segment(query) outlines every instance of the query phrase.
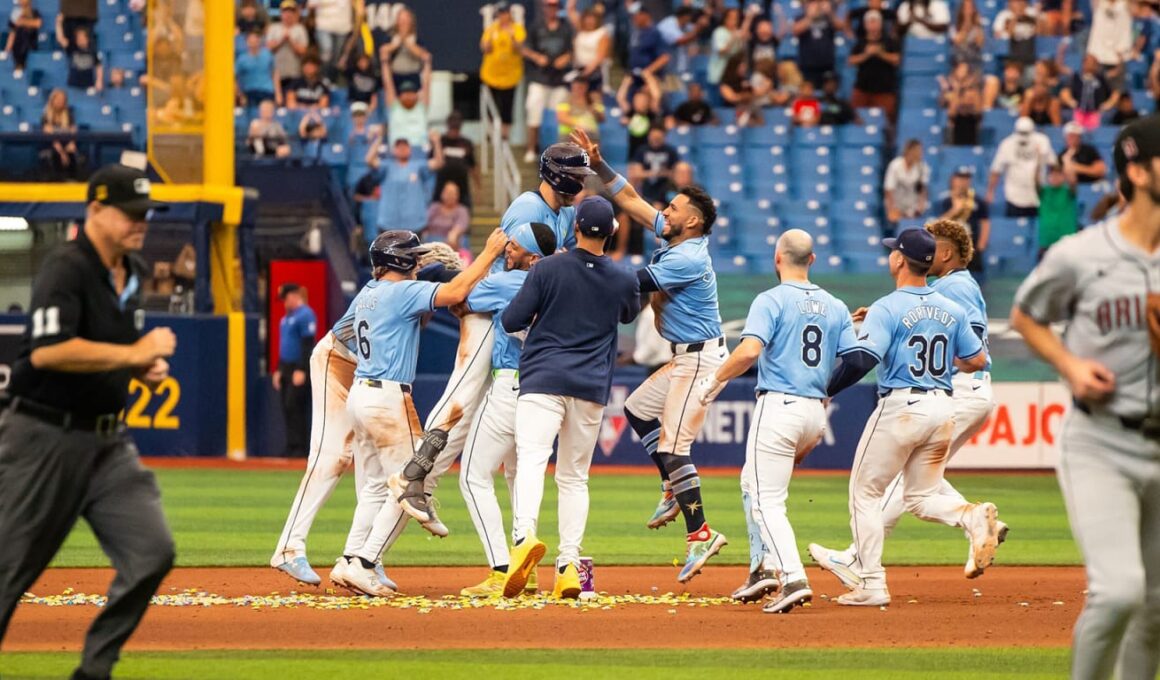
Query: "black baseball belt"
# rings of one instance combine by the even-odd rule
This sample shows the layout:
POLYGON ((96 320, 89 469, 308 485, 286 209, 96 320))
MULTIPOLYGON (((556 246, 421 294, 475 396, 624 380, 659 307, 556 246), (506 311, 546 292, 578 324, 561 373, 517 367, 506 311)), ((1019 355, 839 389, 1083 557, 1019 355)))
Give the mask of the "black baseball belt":
POLYGON ((14 397, 9 405, 9 409, 14 412, 66 430, 90 432, 104 436, 110 436, 118 433, 122 425, 118 413, 112 413, 93 415, 85 415, 77 414, 33 401, 20 397, 14 397))
POLYGON ((881 398, 886 397, 894 392, 899 391, 922 395, 928 394, 939 393, 945 394, 946 396, 953 397, 953 390, 940 388, 932 389, 917 387, 894 389, 889 389, 879 392, 878 396, 881 398))
POLYGON ((411 384, 394 383, 377 379, 358 379, 362 384, 375 389, 381 389, 388 385, 397 384, 403 393, 410 394, 412 390, 411 384))
MULTIPOLYGON (((1107 414, 1118 421, 1124 429, 1141 432, 1146 437, 1155 439, 1160 437, 1160 419, 1144 417, 1136 418, 1107 414)), ((1091 407, 1085 403, 1077 399, 1073 398, 1073 404, 1076 409, 1087 415, 1096 415, 1091 407)))
POLYGON ((722 336, 717 338, 705 341, 690 343, 670 343, 670 349, 675 354, 695 353, 703 350, 707 347, 717 347, 725 345, 725 338, 722 336))

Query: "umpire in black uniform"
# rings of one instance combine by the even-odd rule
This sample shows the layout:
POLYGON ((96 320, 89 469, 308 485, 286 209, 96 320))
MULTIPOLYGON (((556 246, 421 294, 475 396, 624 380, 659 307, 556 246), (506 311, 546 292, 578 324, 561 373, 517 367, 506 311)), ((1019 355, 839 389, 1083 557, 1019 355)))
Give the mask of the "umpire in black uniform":
POLYGON ((142 170, 113 164, 96 172, 89 183, 85 223, 76 240, 62 245, 45 259, 32 287, 31 312, 0 420, 0 642, 20 599, 47 566, 79 517, 84 516, 116 571, 107 600, 87 634, 82 660, 73 679, 108 678, 122 647, 137 626, 158 586, 173 564, 175 549, 162 509, 159 490, 152 473, 141 465, 138 453, 119 416, 125 405, 131 376, 152 387, 165 378, 177 342, 171 330, 159 327, 141 336, 143 312, 138 308, 145 276, 144 264, 135 253, 143 247, 148 212, 165 206, 151 199, 149 182, 142 170))

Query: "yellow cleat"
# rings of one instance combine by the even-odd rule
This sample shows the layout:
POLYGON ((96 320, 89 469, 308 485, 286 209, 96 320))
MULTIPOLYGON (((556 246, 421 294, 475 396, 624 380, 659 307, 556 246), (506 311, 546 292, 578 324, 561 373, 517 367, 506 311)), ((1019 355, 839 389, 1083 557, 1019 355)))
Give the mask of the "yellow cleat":
POLYGON ((506 573, 491 570, 484 581, 474 586, 463 588, 460 592, 461 596, 472 597, 489 597, 501 595, 506 577, 506 573))
POLYGON ((534 595, 538 593, 538 583, 537 570, 533 568, 524 587, 524 593, 534 595))
POLYGON ((535 573, 535 568, 546 553, 546 545, 530 533, 511 549, 511 559, 503 589, 503 596, 511 598, 515 597, 523 591, 529 579, 531 574, 535 573))
POLYGON ((553 598, 558 599, 578 599, 581 591, 581 585, 577 568, 575 564, 567 563, 562 571, 557 568, 555 575, 555 584, 553 590, 553 598))

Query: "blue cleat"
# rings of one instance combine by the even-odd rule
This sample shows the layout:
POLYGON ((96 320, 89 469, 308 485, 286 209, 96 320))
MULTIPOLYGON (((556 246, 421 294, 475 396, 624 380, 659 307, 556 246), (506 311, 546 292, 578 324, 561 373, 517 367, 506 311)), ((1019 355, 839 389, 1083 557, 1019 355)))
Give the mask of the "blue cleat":
POLYGON ((298 581, 304 583, 317 586, 321 583, 321 578, 311 567, 305 556, 299 556, 278 566, 277 569, 287 574, 298 581))
POLYGON ((680 510, 679 505, 675 497, 670 490, 662 487, 662 496, 653 514, 645 525, 650 529, 658 529, 675 520, 680 514, 680 510))
POLYGON ((398 591, 398 586, 385 572, 384 565, 379 561, 375 566, 374 571, 380 584, 395 591, 398 591))

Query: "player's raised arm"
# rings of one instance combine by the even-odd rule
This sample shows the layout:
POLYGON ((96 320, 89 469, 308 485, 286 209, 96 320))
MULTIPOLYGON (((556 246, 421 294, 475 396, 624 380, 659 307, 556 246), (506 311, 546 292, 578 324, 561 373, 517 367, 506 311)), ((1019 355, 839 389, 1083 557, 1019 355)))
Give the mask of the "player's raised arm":
POLYGON ((575 129, 571 135, 571 141, 588 153, 591 167, 607 187, 618 207, 625 212, 634 220, 651 228, 656 222, 658 211, 640 196, 627 180, 604 162, 600 154, 599 145, 591 140, 583 129, 575 129))
POLYGON ((434 302, 435 306, 440 307, 457 305, 465 301, 476 284, 486 276, 493 262, 503 254, 508 240, 503 231, 497 228, 490 235, 484 248, 479 257, 466 269, 448 283, 441 285, 435 295, 434 302))

